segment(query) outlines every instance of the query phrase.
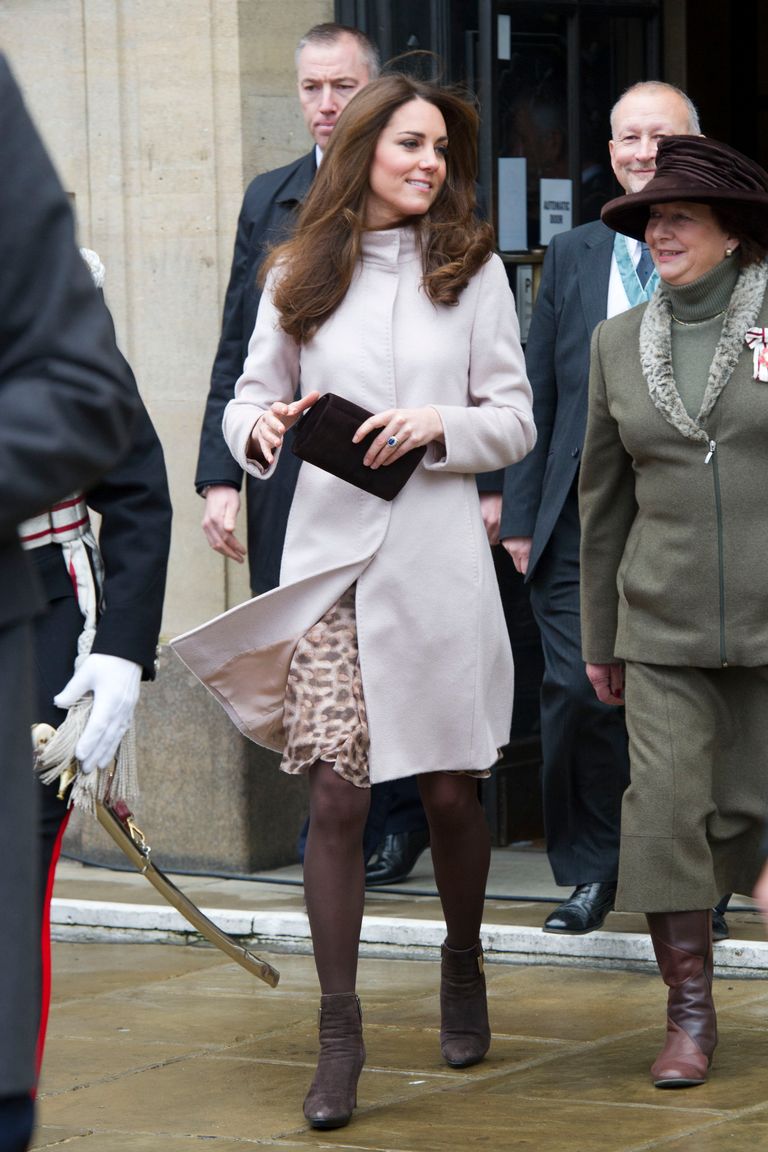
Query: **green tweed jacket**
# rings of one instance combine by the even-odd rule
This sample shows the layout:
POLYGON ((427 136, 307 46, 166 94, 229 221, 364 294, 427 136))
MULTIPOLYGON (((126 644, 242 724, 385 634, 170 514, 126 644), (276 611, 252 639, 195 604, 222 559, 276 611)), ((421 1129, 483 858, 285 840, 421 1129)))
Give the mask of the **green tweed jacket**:
POLYGON ((587 432, 580 477, 582 616, 583 654, 588 663, 606 663, 618 659, 658 664, 707 667, 768 665, 768 383, 754 379, 753 353, 744 341, 748 327, 768 327, 768 268, 761 263, 743 271, 733 291, 699 417, 691 421, 678 396, 671 371, 669 305, 658 292, 651 302, 600 324, 593 334, 587 432))

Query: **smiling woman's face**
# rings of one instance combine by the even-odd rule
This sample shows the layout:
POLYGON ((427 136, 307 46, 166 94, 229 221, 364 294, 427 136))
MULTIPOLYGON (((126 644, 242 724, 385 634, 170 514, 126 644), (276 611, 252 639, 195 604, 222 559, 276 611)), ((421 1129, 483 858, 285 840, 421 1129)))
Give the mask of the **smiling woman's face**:
POLYGON ((424 100, 413 99, 396 110, 379 136, 369 174, 369 189, 365 205, 365 228, 373 230, 395 227, 408 217, 425 214, 434 202, 446 179, 446 157, 448 141, 445 123, 441 112, 436 106, 424 100))
POLYGON ((652 205, 645 236, 661 279, 674 286, 686 285, 699 278, 724 259, 726 248, 735 250, 739 243, 737 238, 729 235, 723 230, 709 205, 679 201, 652 205))

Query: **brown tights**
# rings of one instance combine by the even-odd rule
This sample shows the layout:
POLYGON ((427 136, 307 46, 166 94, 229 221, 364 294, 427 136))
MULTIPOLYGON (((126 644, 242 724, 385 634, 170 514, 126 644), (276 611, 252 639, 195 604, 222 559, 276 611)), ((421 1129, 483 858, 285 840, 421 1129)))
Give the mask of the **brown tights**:
POLYGON ((435 877, 447 930, 445 945, 454 950, 465 950, 475 946, 479 939, 490 860, 490 831, 479 799, 477 779, 466 775, 439 772, 420 775, 418 779, 420 794, 429 825, 431 850, 435 877))
POLYGON ((311 929, 315 962, 322 994, 349 993, 355 990, 359 942, 365 895, 365 865, 363 849, 363 833, 370 803, 370 789, 357 787, 339 776, 328 762, 318 761, 309 769, 309 825, 304 858, 304 887, 306 907, 311 929))
MULTIPOLYGON (((322 994, 347 993, 355 990, 360 932, 365 898, 365 872, 363 834, 370 801, 370 789, 358 788, 336 774, 330 764, 319 760, 309 771, 310 814, 304 866, 305 899, 312 935, 314 956, 322 994)), ((420 776, 418 782, 429 825, 434 871, 447 927, 446 945, 456 951, 471 948, 478 942, 490 856, 490 836, 474 778, 450 773, 433 773, 420 776)))

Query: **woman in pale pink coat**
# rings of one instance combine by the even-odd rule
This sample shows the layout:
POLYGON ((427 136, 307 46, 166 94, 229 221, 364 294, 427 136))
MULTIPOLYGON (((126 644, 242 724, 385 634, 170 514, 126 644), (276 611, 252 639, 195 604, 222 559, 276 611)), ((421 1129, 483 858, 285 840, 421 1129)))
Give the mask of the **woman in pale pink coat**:
POLYGON ((305 860, 305 893, 321 990, 320 1061, 304 1110, 313 1128, 340 1127, 350 1119, 364 1057, 356 972, 364 893, 362 838, 371 783, 416 774, 429 823, 435 874, 448 930, 442 960, 441 1047, 447 1063, 460 1068, 481 1060, 491 1043, 479 938, 490 852, 489 835, 476 788, 508 740, 513 694, 512 655, 473 476, 517 462, 533 447, 535 434, 514 305, 502 263, 492 252, 492 229, 473 215, 477 117, 473 107, 453 93, 397 75, 371 82, 350 104, 338 122, 292 240, 275 251, 244 370, 224 417, 224 435, 243 469, 268 478, 286 431, 322 393, 336 392, 375 413, 356 432, 356 441, 377 430, 364 464, 381 469, 415 447, 426 446, 426 455, 391 504, 308 464, 302 465, 287 531, 280 586, 219 621, 215 649, 204 629, 177 646, 249 736, 284 753, 282 768, 309 775, 310 818, 305 860))

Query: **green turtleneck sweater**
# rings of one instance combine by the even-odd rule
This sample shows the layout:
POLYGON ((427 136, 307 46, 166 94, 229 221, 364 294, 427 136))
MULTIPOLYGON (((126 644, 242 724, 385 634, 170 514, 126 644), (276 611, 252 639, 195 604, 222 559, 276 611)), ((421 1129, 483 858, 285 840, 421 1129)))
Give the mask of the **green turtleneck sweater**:
POLYGON ((660 289, 671 301, 673 319, 671 325, 672 366, 677 390, 689 415, 694 419, 699 415, 715 350, 722 331, 724 316, 740 270, 737 258, 733 256, 724 259, 702 276, 687 285, 673 286, 662 282, 660 289))

